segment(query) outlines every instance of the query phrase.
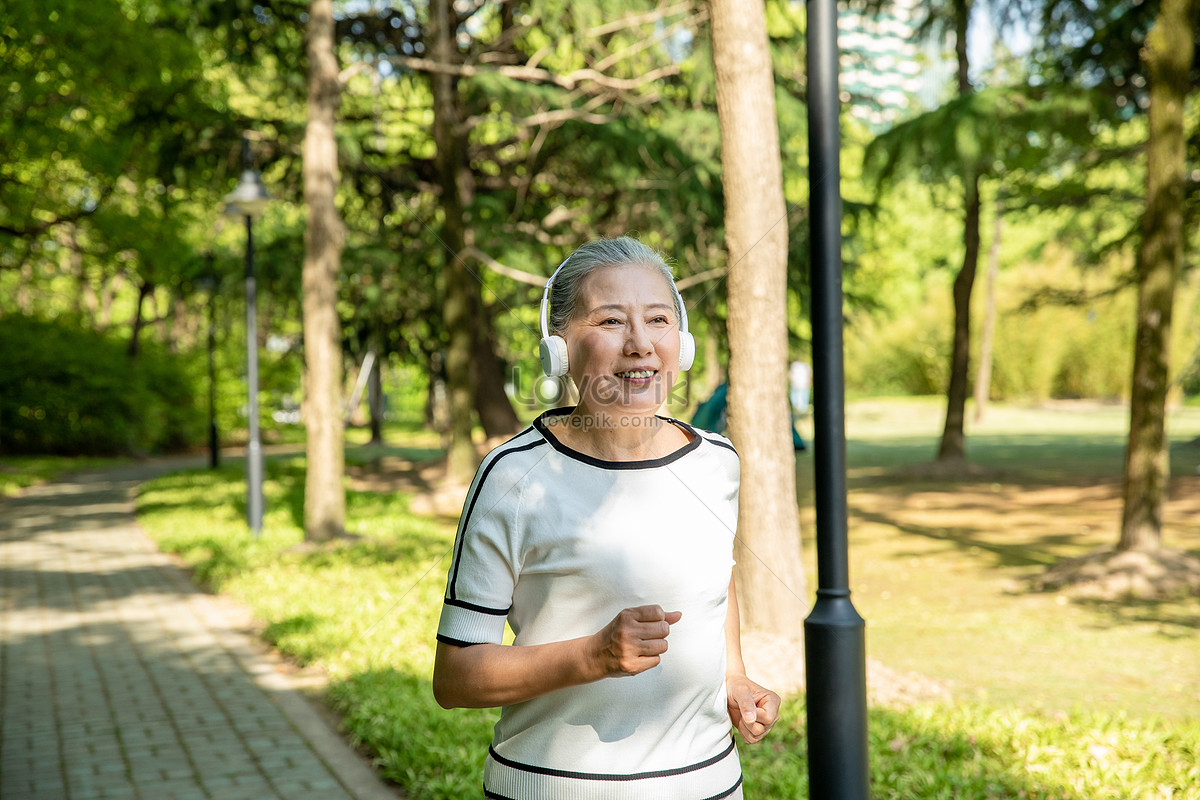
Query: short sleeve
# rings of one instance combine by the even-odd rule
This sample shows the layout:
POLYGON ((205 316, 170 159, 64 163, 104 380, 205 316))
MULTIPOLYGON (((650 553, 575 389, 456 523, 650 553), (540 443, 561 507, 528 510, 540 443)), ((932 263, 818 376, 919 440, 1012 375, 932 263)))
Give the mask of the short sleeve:
POLYGON ((520 495, 519 481, 510 480, 514 458, 505 459, 505 453, 494 453, 481 466, 467 495, 456 538, 437 635, 439 641, 458 646, 486 643, 502 644, 506 619, 511 607, 518 569, 517 517, 520 495))

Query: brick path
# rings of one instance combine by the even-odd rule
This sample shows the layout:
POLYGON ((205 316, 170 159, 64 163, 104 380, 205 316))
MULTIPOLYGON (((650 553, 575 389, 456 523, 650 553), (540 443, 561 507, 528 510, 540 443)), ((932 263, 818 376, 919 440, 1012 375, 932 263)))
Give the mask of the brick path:
POLYGON ((137 484, 181 462, 139 465, 89 474, 33 488, 19 497, 0 500, 0 796, 6 800, 83 800, 93 798, 132 798, 143 800, 394 800, 401 795, 384 785, 302 696, 295 683, 250 635, 230 604, 194 590, 184 575, 157 551, 133 520, 131 499, 137 484))

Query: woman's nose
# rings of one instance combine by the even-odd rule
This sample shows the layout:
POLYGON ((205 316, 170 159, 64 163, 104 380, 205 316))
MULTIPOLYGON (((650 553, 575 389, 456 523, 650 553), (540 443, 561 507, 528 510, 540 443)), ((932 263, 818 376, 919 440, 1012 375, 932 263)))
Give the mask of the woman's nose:
POLYGON ((634 322, 629 326, 625 344, 625 354, 629 356, 641 356, 648 355, 654 349, 654 344, 650 329, 645 324, 634 322))

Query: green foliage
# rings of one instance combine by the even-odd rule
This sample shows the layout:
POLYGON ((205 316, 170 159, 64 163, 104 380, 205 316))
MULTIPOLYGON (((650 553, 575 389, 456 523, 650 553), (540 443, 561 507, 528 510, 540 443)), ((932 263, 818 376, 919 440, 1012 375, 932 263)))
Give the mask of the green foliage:
POLYGON ((133 360, 127 353, 128 344, 80 329, 23 317, 0 317, 0 451, 7 453, 81 454, 95 455, 174 450, 203 440, 203 421, 194 403, 196 393, 180 364, 168 355, 149 348, 133 360))
POLYGON ((900 312, 893 320, 882 314, 862 314, 855 317, 845 336, 846 387, 850 394, 874 396, 905 395, 933 395, 943 393, 948 380, 948 354, 950 346, 950 310, 946 296, 932 295, 928 301, 900 312))
MULTIPOLYGON (((272 411, 299 399, 302 346, 299 303, 304 231, 300 158, 303 129, 305 0, 121 0, 117 2, 10 0, 0 27, 0 53, 7 81, 0 103, 0 139, 8 148, 0 172, 0 313, 76 317, 95 329, 128 336, 138 293, 145 292, 142 338, 180 352, 193 381, 202 386, 196 279, 213 272, 219 280, 218 425, 225 439, 243 429, 245 332, 237 303, 245 240, 240 222, 218 216, 219 201, 241 171, 237 138, 251 130, 255 160, 278 203, 255 225, 261 338, 287 340, 289 351, 262 353, 263 425, 272 434, 272 411)), ((539 0, 524 5, 470 4, 457 8, 460 54, 476 72, 458 79, 467 150, 462 177, 472 244, 505 265, 545 275, 568 249, 590 237, 635 231, 674 258, 681 278, 725 265, 720 140, 707 16, 685 5, 646 10, 621 0, 589 4, 539 0), (500 70, 531 61, 549 77, 592 66, 632 87, 604 92, 584 80, 569 88, 547 78, 521 79, 500 70), (664 75, 649 85, 631 85, 657 69, 664 75), (644 21, 620 25, 631 12, 644 21)), ((1146 91, 1136 52, 1157 5, 1051 3, 1079 26, 1071 37, 1046 27, 1048 51, 1006 66, 1008 75, 1034 75, 1026 86, 991 86, 905 123, 872 144, 848 122, 842 166, 850 389, 856 393, 939 392, 944 388, 949 319, 941 309, 945 284, 931 277, 962 258, 956 181, 964 166, 991 177, 985 192, 1004 194, 1007 209, 1039 214, 1020 256, 1004 254, 1004 268, 1044 264, 1033 248, 1061 242, 1084 265, 1127 257, 1137 239, 1145 120, 1134 113, 1146 91), (873 190, 884 175, 893 178, 883 198, 873 190), (1064 79, 1087 74, 1086 89, 1064 79)), ((422 387, 440 370, 444 338, 439 280, 447 254, 440 242, 429 74, 391 59, 428 55, 427 5, 338 2, 338 55, 347 80, 337 128, 341 177, 337 200, 347 228, 338 292, 347 362, 359 363, 368 350, 419 375, 422 387)), ((1044 302, 1031 312, 1014 290, 1002 308, 995 389, 998 398, 1122 393, 1128 325, 1116 306, 1087 321, 1077 303, 1056 313, 1044 302)), ((794 2, 768 0, 767 10, 789 223, 789 349, 799 357, 808 351, 808 177, 804 10, 794 2)), ((463 257, 480 282, 498 353, 527 376, 536 373, 536 290, 490 271, 479 259, 463 257)), ((716 277, 685 292, 697 331, 710 333, 724 359, 725 284, 716 277)), ((1195 153, 1200 107, 1191 102, 1187 125, 1195 153)), ((1179 330, 1195 331, 1196 307, 1181 307, 1179 330)), ((1185 391, 1200 391, 1195 367, 1181 373, 1185 391)), ((936 3, 925 10, 946 22, 952 8, 936 3)), ((1200 197, 1193 180, 1187 200, 1193 216, 1200 197)), ((1178 357, 1194 349, 1185 336, 1178 357)))
MULTIPOLYGON (((1200 746, 1200 725, 1137 721, 1121 715, 1087 714, 1047 718, 969 703, 895 709, 873 708, 869 718, 872 797, 882 800, 1000 800, 1004 798, 1118 800, 1164 797, 1196 798, 1200 771, 1195 760, 1200 746)), ((786 728, 777 727, 770 736, 784 735, 760 748, 741 748, 747 797, 806 797, 807 785, 802 708, 790 708, 786 728)))
POLYGON ((1103 108, 1103 97, 1079 89, 1056 93, 1037 87, 1019 85, 986 89, 954 98, 943 105, 897 125, 875 139, 864 154, 864 173, 882 185, 905 171, 919 175, 927 184, 962 179, 962 175, 999 176, 1018 171, 1038 169, 1063 141, 1089 140, 1103 108))

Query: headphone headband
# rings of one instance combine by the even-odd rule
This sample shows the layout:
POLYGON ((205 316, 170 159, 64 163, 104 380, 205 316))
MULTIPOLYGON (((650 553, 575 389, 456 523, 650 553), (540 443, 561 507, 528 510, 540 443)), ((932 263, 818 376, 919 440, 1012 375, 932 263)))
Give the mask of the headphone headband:
POLYGON ((573 251, 556 269, 549 278, 545 285, 540 307, 540 325, 543 338, 548 338, 550 335, 548 328, 548 310, 549 294, 554 281, 563 268, 574 254, 573 251))

